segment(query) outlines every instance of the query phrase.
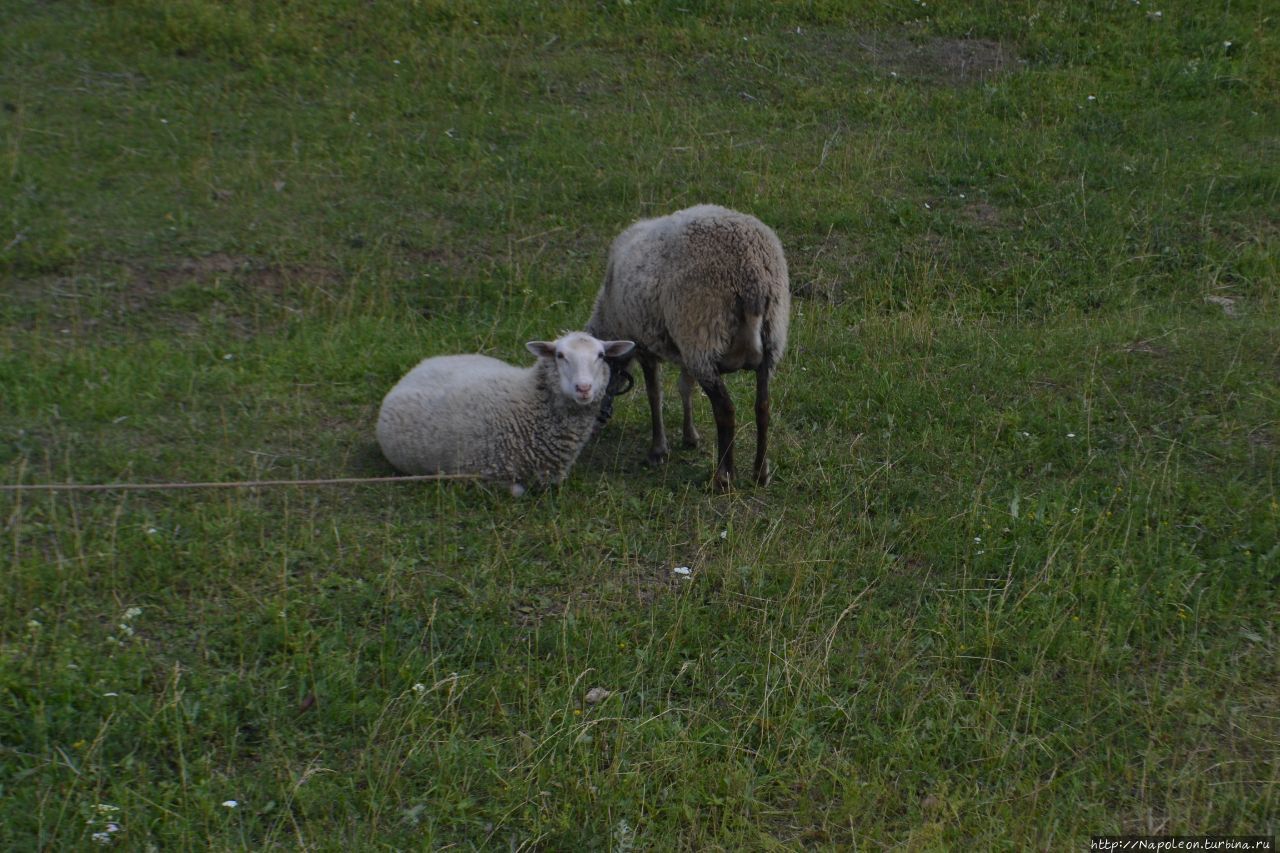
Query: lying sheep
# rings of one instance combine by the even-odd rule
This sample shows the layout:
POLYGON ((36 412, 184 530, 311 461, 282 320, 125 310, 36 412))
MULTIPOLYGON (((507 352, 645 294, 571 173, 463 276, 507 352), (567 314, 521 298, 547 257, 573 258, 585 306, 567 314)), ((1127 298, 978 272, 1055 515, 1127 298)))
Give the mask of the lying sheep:
POLYGON ((510 484, 513 495, 520 496, 528 486, 561 483, 592 432, 611 375, 605 359, 627 356, 635 345, 627 340, 602 341, 582 332, 572 332, 552 342, 532 341, 525 345, 539 359, 533 367, 521 368, 479 354, 426 358, 397 383, 383 400, 377 425, 377 438, 385 458, 404 474, 463 473, 510 484))
POLYGON ((786 347, 790 301, 787 264, 776 233, 754 217, 714 205, 699 205, 659 218, 636 222, 617 237, 611 246, 605 280, 587 328, 593 336, 633 338, 645 379, 652 420, 651 464, 662 461, 670 454, 661 417, 661 390, 657 370, 659 360, 672 361, 683 368, 679 385, 683 409, 683 438, 687 445, 696 446, 699 438, 692 420, 691 390, 695 380, 709 397, 715 416, 719 457, 712 483, 719 490, 727 490, 734 476, 733 444, 736 412, 721 375, 741 369, 755 370, 757 443, 754 465, 755 481, 763 485, 769 481, 766 453, 769 416, 769 380, 786 347))

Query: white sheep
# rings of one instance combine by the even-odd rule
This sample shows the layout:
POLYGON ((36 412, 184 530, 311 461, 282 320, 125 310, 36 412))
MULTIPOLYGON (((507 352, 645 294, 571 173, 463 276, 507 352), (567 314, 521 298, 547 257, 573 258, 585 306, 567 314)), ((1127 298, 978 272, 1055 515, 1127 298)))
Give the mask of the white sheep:
POLYGON ((527 487, 557 484, 563 480, 592 433, 611 373, 605 359, 623 357, 635 346, 627 340, 602 341, 582 332, 571 332, 552 342, 531 341, 525 347, 539 358, 534 366, 523 369, 483 355, 457 355, 428 358, 417 365, 393 387, 383 400, 375 432, 383 454, 396 469, 405 474, 450 473, 473 474, 486 479, 509 483, 513 494, 519 497, 527 487))
POLYGON ((632 339, 644 374, 652 421, 651 464, 665 460, 670 455, 661 415, 661 390, 657 370, 659 360, 671 361, 683 368, 679 385, 683 409, 683 437, 686 444, 695 447, 699 438, 693 424, 691 394, 695 380, 709 397, 715 416, 719 457, 712 482, 717 491, 729 488, 734 475, 733 443, 736 412, 721 375, 745 368, 757 371, 755 414, 757 438, 754 472, 756 483, 767 484, 770 474, 766 457, 769 416, 769 380, 785 349, 789 323, 790 296, 787 266, 781 243, 771 229, 752 216, 713 205, 698 205, 663 217, 636 222, 618 236, 610 248, 606 276, 586 329, 598 337, 632 339))

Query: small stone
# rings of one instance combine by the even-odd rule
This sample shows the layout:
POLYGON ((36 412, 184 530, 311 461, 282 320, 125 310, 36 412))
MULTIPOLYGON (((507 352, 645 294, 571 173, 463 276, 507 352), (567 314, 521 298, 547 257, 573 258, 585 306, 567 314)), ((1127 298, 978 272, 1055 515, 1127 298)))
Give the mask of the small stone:
POLYGON ((601 687, 594 687, 587 692, 585 696, 585 702, 589 705, 596 705, 603 701, 611 695, 611 692, 601 687))

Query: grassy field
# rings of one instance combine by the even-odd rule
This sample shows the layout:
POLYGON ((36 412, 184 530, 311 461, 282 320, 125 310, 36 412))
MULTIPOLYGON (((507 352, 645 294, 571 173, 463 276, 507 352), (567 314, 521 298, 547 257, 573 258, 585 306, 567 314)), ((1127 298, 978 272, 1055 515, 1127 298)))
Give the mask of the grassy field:
MULTIPOLYGON (((481 351, 524 364, 524 341, 585 324, 611 237, 634 219, 709 200, 752 212, 774 227, 788 252, 795 295, 791 345, 775 382, 772 486, 710 494, 711 451, 678 450, 665 468, 646 468, 648 409, 633 392, 561 488, 513 501, 501 488, 470 484, 396 484, 238 491, 0 495, 0 849, 263 849, 1086 849, 1090 833, 1276 833, 1280 806, 1280 20, 1269 2, 703 2, 249 2, 4 0, 0 42, 0 473, 4 483, 221 480, 389 475, 371 435, 381 395, 422 356, 481 351)), ((729 383, 744 413, 753 383, 743 375, 729 383)))

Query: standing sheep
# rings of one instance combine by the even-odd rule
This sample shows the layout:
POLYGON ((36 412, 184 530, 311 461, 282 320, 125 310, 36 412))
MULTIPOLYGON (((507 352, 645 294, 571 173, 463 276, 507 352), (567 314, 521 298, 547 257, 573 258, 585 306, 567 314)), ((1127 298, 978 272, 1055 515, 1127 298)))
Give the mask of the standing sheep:
POLYGON ((518 497, 529 486, 561 483, 592 433, 610 375, 606 358, 624 357, 635 347, 631 341, 602 341, 582 332, 571 332, 552 342, 531 341, 525 347, 539 359, 533 367, 521 368, 481 355, 452 355, 425 359, 400 380, 384 398, 377 423, 377 439, 384 455, 395 468, 405 474, 464 473, 511 484, 511 492, 518 497))
POLYGON ((635 222, 615 239, 610 249, 606 277, 587 328, 593 336, 633 338, 644 375, 652 420, 651 464, 661 462, 670 454, 661 415, 661 390, 657 369, 660 359, 678 364, 682 370, 679 386, 683 409, 684 444, 696 447, 699 437, 692 421, 692 387, 695 380, 709 397, 715 416, 719 456, 712 483, 717 490, 727 490, 734 476, 735 410, 721 375, 742 369, 755 370, 757 442, 754 469, 756 483, 767 484, 770 474, 766 457, 769 416, 769 379, 785 349, 789 322, 790 297, 787 264, 776 233, 754 217, 714 205, 699 205, 663 217, 635 222))

